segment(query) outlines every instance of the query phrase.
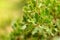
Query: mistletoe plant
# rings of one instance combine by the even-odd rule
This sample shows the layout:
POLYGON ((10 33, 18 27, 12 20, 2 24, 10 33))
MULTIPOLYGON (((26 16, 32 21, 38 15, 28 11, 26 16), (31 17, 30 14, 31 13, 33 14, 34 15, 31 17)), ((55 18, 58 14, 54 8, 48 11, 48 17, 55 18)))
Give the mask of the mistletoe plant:
POLYGON ((23 11, 24 13, 22 22, 19 21, 19 18, 14 24, 13 22, 13 26, 12 26, 14 30, 15 31, 11 33, 11 40, 48 40, 52 40, 53 37, 57 35, 60 35, 60 5, 59 1, 55 0, 29 0, 29 2, 28 0, 23 8, 23 11), (51 38, 52 39, 50 39, 50 38, 51 38))

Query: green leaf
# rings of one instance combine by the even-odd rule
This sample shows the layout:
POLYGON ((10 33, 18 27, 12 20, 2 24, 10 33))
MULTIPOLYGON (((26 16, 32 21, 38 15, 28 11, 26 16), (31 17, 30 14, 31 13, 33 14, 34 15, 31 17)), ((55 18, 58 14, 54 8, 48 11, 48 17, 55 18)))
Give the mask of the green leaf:
POLYGON ((39 18, 39 17, 38 13, 35 13, 36 24, 38 22, 39 18))

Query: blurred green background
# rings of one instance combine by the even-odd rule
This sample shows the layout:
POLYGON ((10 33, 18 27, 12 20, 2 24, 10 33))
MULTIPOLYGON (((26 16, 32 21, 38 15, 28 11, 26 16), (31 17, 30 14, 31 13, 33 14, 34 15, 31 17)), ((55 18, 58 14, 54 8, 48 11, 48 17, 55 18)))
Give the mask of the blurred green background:
MULTIPOLYGON (((22 19, 21 16, 22 18, 22 9, 21 9, 17 7, 21 5, 17 5, 22 1, 18 0, 0 0, 0 40, 8 40, 9 34, 12 30, 11 24, 13 20, 14 21, 19 18, 22 19)), ((22 7, 21 6, 21 8, 22 8, 22 7)))

